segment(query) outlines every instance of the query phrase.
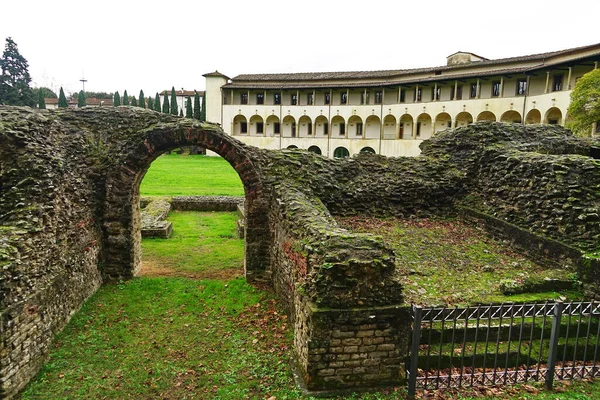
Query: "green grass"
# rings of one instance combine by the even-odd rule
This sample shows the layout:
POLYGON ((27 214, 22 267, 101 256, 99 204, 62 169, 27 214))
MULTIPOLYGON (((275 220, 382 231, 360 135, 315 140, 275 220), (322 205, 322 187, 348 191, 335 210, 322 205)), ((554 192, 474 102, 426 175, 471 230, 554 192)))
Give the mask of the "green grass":
POLYGON ((460 305, 486 303, 517 302, 531 302, 557 299, 561 297, 568 299, 581 299, 582 293, 578 290, 550 291, 507 295, 502 292, 501 283, 509 281, 517 283, 533 280, 544 282, 544 278, 558 278, 568 281, 577 279, 575 273, 567 269, 550 269, 529 259, 497 240, 492 239, 483 232, 455 219, 424 219, 412 220, 382 219, 362 217, 338 218, 340 225, 357 232, 366 232, 381 235, 386 243, 392 247, 396 253, 397 271, 404 284, 406 302, 424 305, 460 305))
POLYGON ((186 196, 199 195, 216 196, 220 195, 235 196, 244 196, 243 186, 237 173, 226 160, 220 157, 211 157, 196 155, 164 154, 155 160, 147 172, 141 184, 140 190, 141 196, 186 196))
POLYGON ((172 211, 167 218, 173 223, 173 235, 168 239, 151 238, 142 240, 142 253, 144 266, 155 271, 168 269, 175 274, 185 273, 198 277, 213 277, 226 276, 234 270, 240 273, 243 266, 244 240, 236 237, 236 229, 237 213, 231 212, 190 212, 172 211), (227 275, 219 275, 219 271, 223 271, 227 275))

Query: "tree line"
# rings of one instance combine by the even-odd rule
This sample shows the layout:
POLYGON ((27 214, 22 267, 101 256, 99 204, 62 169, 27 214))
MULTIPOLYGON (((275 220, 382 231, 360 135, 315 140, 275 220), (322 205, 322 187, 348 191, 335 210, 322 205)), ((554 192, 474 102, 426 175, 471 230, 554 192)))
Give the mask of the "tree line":
MULTIPOLYGON (((30 87, 32 79, 28 71, 28 61, 19 53, 17 44, 9 36, 6 40, 5 48, 0 61, 0 105, 7 105, 37 107, 41 109, 46 109, 45 98, 58 98, 58 108, 65 108, 69 106, 69 102, 61 86, 58 96, 50 89, 45 87, 35 88, 30 87)), ((77 107, 86 106, 88 98, 105 99, 113 99, 113 106, 129 105, 146 108, 159 112, 182 116, 195 119, 206 121, 205 107, 206 103, 205 94, 201 95, 195 90, 192 106, 192 98, 188 96, 185 103, 185 111, 178 109, 176 90, 172 87, 170 98, 165 94, 162 106, 158 91, 154 97, 146 97, 141 89, 138 97, 128 95, 126 89, 121 97, 118 91, 114 93, 80 91, 77 95, 77 107)))

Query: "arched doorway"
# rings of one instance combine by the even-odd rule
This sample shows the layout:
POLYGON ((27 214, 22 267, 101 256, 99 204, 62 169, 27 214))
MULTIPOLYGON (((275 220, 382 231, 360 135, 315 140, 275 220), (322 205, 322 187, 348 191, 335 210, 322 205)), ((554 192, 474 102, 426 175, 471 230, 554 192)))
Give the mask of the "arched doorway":
POLYGON ((541 122, 541 115, 540 111, 536 109, 531 109, 527 114, 525 121, 526 124, 540 124, 541 122))
POLYGON ((494 122, 497 120, 495 115, 491 112, 489 111, 485 111, 483 112, 482 112, 478 115, 477 120, 479 122, 484 122, 482 121, 489 122, 494 122))
POLYGON ((416 134, 416 139, 427 139, 431 137, 432 131, 432 121, 430 115, 426 113, 422 113, 424 114, 419 115, 417 119, 416 134))
POLYGON ((233 135, 248 134, 248 125, 246 117, 242 115, 238 115, 234 117, 233 123, 233 127, 232 129, 233 135))
POLYGON ((122 167, 108 172, 106 179, 105 209, 102 219, 105 246, 103 255, 102 274, 110 280, 129 278, 136 274, 141 264, 140 197, 139 190, 141 182, 152 162, 163 153, 185 146, 200 146, 221 155, 237 172, 244 188, 245 198, 245 257, 244 264, 247 281, 265 280, 270 257, 270 250, 268 212, 260 173, 254 166, 252 148, 230 137, 219 128, 194 122, 182 129, 179 121, 159 124, 150 130, 142 130, 134 133, 140 142, 122 150, 122 167))
POLYGON ((354 115, 348 119, 348 138, 360 138, 364 137, 364 127, 362 119, 358 116, 354 115))
POLYGON ((345 147, 339 146, 341 147, 337 147, 334 151, 334 158, 345 158, 349 157, 349 151, 345 147))
POLYGON ((264 121, 262 117, 258 115, 253 115, 250 119, 250 135, 253 135, 264 136, 265 132, 264 125, 264 121))
POLYGON ((266 135, 271 137, 276 135, 280 135, 281 131, 281 126, 279 117, 274 115, 270 115, 272 116, 267 117, 266 124, 266 135))
POLYGON ((384 118, 383 139, 395 139, 396 137, 396 117, 390 114, 389 114, 384 118))
POLYGON ((435 120, 434 129, 434 133, 450 128, 451 128, 452 121, 451 116, 447 113, 444 112, 437 115, 435 120))
POLYGON ((549 124, 558 124, 558 125, 562 124, 562 112, 556 107, 552 107, 546 112, 544 120, 544 123, 549 124))
POLYGON ((310 145, 307 150, 310 152, 320 155, 322 155, 322 151, 321 150, 318 146, 314 145, 310 145))
POLYGON ((381 136, 381 121, 379 117, 375 115, 372 115, 366 118, 366 128, 365 137, 368 139, 379 139, 381 136))
POLYGON ((331 136, 334 137, 339 137, 346 136, 346 131, 345 122, 344 118, 338 115, 336 115, 331 119, 332 127, 331 136))
POLYGON ((283 125, 282 136, 285 137, 296 137, 297 135, 297 130, 295 118, 289 115, 283 118, 283 125))
POLYGON ((510 110, 508 111, 507 111, 501 115, 500 120, 501 122, 510 123, 521 123, 522 121, 521 114, 518 112, 514 110, 510 110))
POLYGON ((308 137, 313 135, 313 129, 312 122, 311 118, 305 115, 299 118, 298 124, 299 128, 298 131, 299 137, 308 137))
POLYGON ((413 118, 410 114, 405 114, 401 116, 399 123, 399 127, 398 138, 401 139, 413 139, 413 118))
POLYGON ((473 123, 473 118, 471 114, 463 111, 458 114, 457 115, 455 121, 455 127, 461 127, 466 126, 469 124, 473 123))
POLYGON ((315 121, 316 132, 315 133, 316 136, 327 136, 329 133, 329 126, 328 121, 326 117, 321 115, 316 118, 315 121))

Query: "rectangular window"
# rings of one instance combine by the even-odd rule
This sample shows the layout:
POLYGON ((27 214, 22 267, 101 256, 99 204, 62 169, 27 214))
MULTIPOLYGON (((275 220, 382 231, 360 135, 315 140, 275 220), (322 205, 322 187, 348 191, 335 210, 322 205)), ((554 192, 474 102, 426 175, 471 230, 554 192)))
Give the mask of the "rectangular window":
POLYGON ((312 125, 310 122, 307 126, 307 133, 308 135, 312 135, 312 125))
POLYGON ((499 81, 493 81, 492 83, 492 87, 491 96, 494 97, 499 97, 500 95, 500 90, 501 82, 499 81))
POLYGON ((462 85, 458 85, 456 89, 456 100, 462 100, 462 95, 463 87, 462 85))
POLYGON ((553 80, 553 84, 552 91, 560 91, 562 90, 563 82, 563 75, 561 74, 559 75, 554 75, 553 80))
POLYGON ((242 93, 241 96, 241 104, 248 104, 248 94, 246 93, 242 93))
POLYGON ((259 134, 263 134, 264 132, 264 123, 262 122, 258 122, 256 125, 256 133, 259 134))
POLYGON ((324 135, 328 135, 329 132, 328 123, 323 123, 323 133, 324 135))
POLYGON ((276 105, 280 105, 281 103, 281 94, 279 93, 275 93, 274 96, 274 104, 276 105))
POLYGON ((330 93, 326 93, 324 96, 324 103, 325 105, 329 105, 331 100, 330 97, 330 93))
POLYGON ((314 101, 313 95, 312 93, 308 93, 307 96, 307 105, 313 105, 314 101))
POLYGON ((298 95, 296 94, 292 94, 291 97, 291 105, 297 105, 298 99, 298 95))
POLYGON ((247 127, 247 122, 241 122, 240 125, 240 131, 242 134, 246 134, 248 132, 247 127))
POLYGON ((363 105, 365 104, 366 96, 365 92, 362 92, 361 95, 360 104, 363 105))
POLYGON ((383 102, 383 92, 381 91, 376 91, 375 94, 375 104, 382 104, 383 102))
POLYGON ((356 136, 362 136, 363 132, 363 124, 361 123, 357 123, 356 126, 356 136))
POLYGON ((275 122, 274 125, 274 134, 280 134, 280 124, 279 122, 275 122))
POLYGON ((405 89, 401 89, 400 92, 400 102, 403 103, 405 102, 406 95, 406 91, 405 89))
POLYGON ((423 89, 419 88, 416 91, 416 101, 419 102, 422 100, 422 90, 423 89))
POLYGON ((340 99, 340 104, 347 104, 347 92, 343 92, 342 94, 341 92, 340 99))
POLYGON ((527 91, 527 79, 518 79, 516 85, 516 95, 526 95, 527 91))
POLYGON ((340 136, 344 136, 345 134, 345 123, 340 123, 339 126, 339 134, 340 136))
POLYGON ((416 137, 420 137, 421 131, 421 122, 417 122, 416 133, 416 137))
POLYGON ((433 87, 432 90, 432 96, 431 94, 432 101, 436 101, 440 99, 441 92, 441 88, 439 87, 433 87))
POLYGON ((475 98, 477 95, 477 84, 475 83, 471 83, 470 86, 470 94, 469 92, 470 98, 475 98))
POLYGON ((294 123, 296 122, 292 123, 291 128, 291 135, 292 137, 296 137, 296 123, 294 123))
POLYGON ((258 93, 256 99, 257 104, 260 105, 264 104, 264 93, 258 93))

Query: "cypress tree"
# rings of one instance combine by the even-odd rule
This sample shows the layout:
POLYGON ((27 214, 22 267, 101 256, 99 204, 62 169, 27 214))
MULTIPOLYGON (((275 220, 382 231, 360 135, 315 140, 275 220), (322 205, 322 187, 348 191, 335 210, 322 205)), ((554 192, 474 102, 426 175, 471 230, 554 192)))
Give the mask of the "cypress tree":
POLYGON ((200 121, 206 122, 206 96, 205 91, 202 95, 202 103, 201 108, 200 121))
POLYGON ((197 91, 195 91, 194 97, 194 101, 193 118, 199 120, 200 120, 200 112, 201 114, 200 105, 200 97, 197 91))
POLYGON ((120 95, 118 91, 116 91, 114 95, 113 104, 115 106, 120 106, 121 104, 121 100, 120 95))
POLYGON ((130 105, 130 102, 129 97, 127 93, 127 90, 125 90, 123 96, 123 100, 122 104, 126 106, 130 105))
POLYGON ((132 106, 136 106, 137 107, 138 105, 137 100, 135 96, 132 96, 131 100, 131 104, 132 106))
POLYGON ((191 98, 188 96, 186 100, 186 118, 193 118, 193 115, 191 98))
POLYGON ((43 92, 44 91, 40 90, 38 92, 38 108, 41 109, 46 109, 45 101, 43 92))
POLYGON ((151 110, 154 110, 154 102, 152 97, 148 97, 147 102, 147 108, 151 110))
POLYGON ((157 92, 155 96, 154 105, 154 110, 158 112, 161 112, 161 106, 159 93, 157 92))
POLYGON ((171 92, 171 97, 170 101, 171 101, 170 107, 170 111, 172 115, 178 115, 178 108, 176 98, 176 92, 173 86, 171 92))
POLYGON ((145 99, 145 98, 143 90, 140 90, 139 97, 139 107, 144 108, 146 108, 145 99))
POLYGON ((61 86, 59 94, 58 107, 61 108, 66 108, 68 107, 68 103, 62 87, 61 86))
POLYGON ((170 113, 170 108, 168 96, 166 91, 165 90, 163 97, 163 99, 162 112, 166 114, 170 113))
POLYGON ((78 94, 78 107, 84 107, 86 104, 86 99, 85 94, 82 89, 78 94))

